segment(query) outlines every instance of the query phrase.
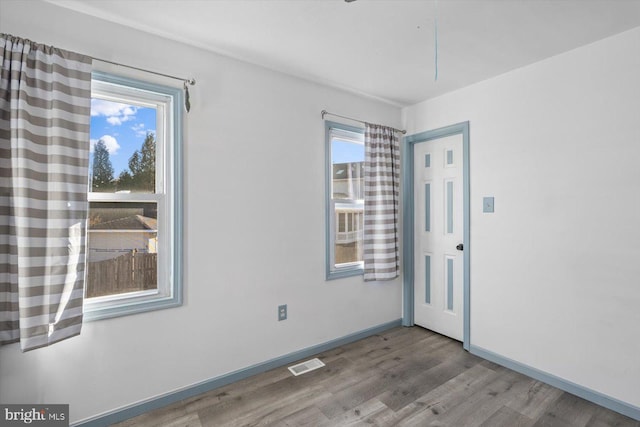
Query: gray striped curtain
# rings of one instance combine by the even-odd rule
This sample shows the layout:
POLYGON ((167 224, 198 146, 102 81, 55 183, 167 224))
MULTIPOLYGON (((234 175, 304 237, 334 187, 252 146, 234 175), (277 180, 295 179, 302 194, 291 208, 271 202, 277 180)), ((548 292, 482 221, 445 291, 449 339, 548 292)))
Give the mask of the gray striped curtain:
POLYGON ((399 276, 398 208, 399 204, 400 155, 398 138, 393 128, 378 125, 366 124, 365 129, 365 187, 364 210, 365 215, 364 236, 364 281, 390 280, 399 276))
POLYGON ((90 105, 91 95, 91 58, 0 33, 0 59, 2 68, 0 80, 0 345, 19 341, 23 351, 39 348, 79 334, 81 329, 85 266, 85 235, 87 216, 90 105))

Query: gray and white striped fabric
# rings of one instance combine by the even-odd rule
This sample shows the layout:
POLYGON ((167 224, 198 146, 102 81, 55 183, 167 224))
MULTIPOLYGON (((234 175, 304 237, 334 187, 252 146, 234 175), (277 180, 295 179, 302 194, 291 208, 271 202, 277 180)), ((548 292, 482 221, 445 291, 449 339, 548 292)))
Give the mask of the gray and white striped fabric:
POLYGON ((20 341, 22 352, 42 347, 79 334, 81 329, 85 266, 85 241, 86 237, 91 85, 91 58, 7 35, 0 34, 0 229, 0 345, 20 341))
POLYGON ((364 224, 364 281, 392 280, 399 275, 398 209, 399 203, 400 156, 398 139, 393 128, 378 125, 366 124, 365 129, 365 160, 364 169, 365 173, 364 224))

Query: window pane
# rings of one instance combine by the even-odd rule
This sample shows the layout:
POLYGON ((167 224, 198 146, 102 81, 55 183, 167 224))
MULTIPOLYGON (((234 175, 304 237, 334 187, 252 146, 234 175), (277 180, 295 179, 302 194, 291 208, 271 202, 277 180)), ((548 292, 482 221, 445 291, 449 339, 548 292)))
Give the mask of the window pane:
POLYGON ((332 183, 332 199, 345 199, 358 200, 364 198, 364 145, 360 143, 356 143, 337 139, 332 139, 332 166, 333 170, 332 183))
POLYGON ((332 162, 332 198, 336 200, 335 210, 339 219, 335 231, 335 241, 334 252, 335 266, 338 267, 343 264, 359 262, 363 260, 362 236, 362 226, 364 195, 364 147, 363 143, 334 138, 331 142, 332 162))
POLYGON ((89 213, 88 252, 88 272, 86 294, 87 298, 153 289, 157 289, 157 251, 158 245, 157 234, 157 203, 122 202, 91 202, 89 213))
POLYGON ((151 107, 111 101, 99 98, 92 98, 91 107, 91 144, 90 173, 91 191, 96 192, 155 193, 156 168, 156 109, 151 107))
POLYGON ((346 227, 345 226, 344 220, 340 221, 338 229, 336 232, 335 243, 335 262, 337 266, 341 264, 363 261, 362 238, 362 230, 356 227, 350 222, 354 220, 358 221, 358 218, 363 216, 361 212, 362 208, 354 207, 345 208, 341 207, 335 207, 338 212, 345 211, 338 214, 339 218, 347 218, 346 227))

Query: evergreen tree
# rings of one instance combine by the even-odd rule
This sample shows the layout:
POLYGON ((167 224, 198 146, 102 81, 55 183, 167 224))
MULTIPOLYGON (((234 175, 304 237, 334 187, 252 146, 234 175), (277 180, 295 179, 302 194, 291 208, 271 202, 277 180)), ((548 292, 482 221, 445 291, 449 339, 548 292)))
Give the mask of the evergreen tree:
POLYGON ((128 163, 130 171, 130 173, 133 177, 137 177, 140 173, 140 155, 138 151, 136 150, 132 155, 129 160, 128 163))
POLYGON ((114 186, 113 179, 114 181, 114 169, 110 160, 108 151, 104 141, 100 140, 95 144, 94 150, 92 174, 92 191, 103 192, 113 190, 114 186))
POLYGON ((147 134, 141 148, 140 152, 139 173, 138 173, 140 181, 140 190, 154 192, 155 188, 155 175, 156 143, 154 134, 148 132, 147 134))
POLYGON ((117 189, 118 191, 125 190, 131 190, 134 186, 133 178, 129 171, 125 170, 119 174, 119 176, 117 182, 117 189))
POLYGON ((135 151, 131 156, 128 161, 129 170, 122 171, 118 178, 118 190, 127 190, 149 192, 155 192, 155 155, 156 143, 154 134, 148 132, 140 149, 135 151))

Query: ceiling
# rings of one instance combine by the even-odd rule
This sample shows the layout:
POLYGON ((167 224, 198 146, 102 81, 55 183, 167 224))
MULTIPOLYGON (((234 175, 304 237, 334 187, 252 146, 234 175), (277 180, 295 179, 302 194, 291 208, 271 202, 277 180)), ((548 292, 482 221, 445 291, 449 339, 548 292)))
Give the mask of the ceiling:
POLYGON ((403 106, 416 103, 621 32, 640 26, 640 0, 438 0, 359 0, 348 3, 342 0, 106 0, 90 2, 75 0, 48 0, 51 3, 302 78, 327 84, 403 106), (435 39, 434 23, 437 17, 438 79, 435 80, 435 39))

